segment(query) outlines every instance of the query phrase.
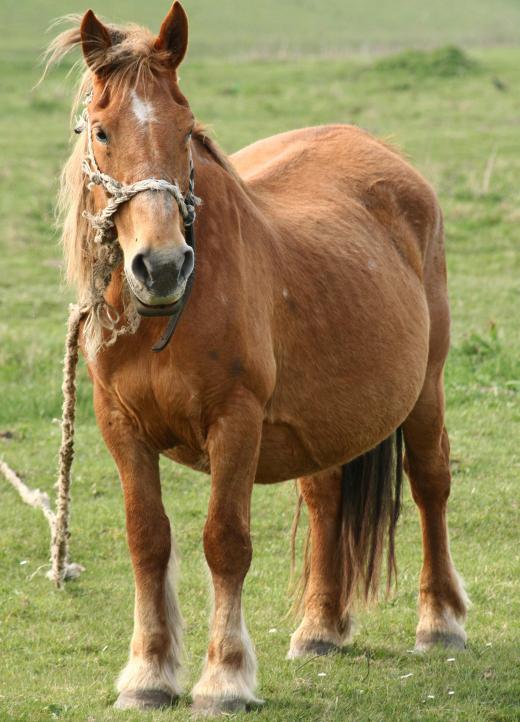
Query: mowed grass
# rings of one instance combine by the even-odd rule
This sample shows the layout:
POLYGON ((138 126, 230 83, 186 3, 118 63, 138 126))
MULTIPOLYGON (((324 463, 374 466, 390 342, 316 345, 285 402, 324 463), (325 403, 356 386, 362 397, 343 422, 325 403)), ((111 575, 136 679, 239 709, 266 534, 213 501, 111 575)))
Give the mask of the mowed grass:
MULTIPOLYGON (((284 660, 294 623, 288 616, 289 531, 295 498, 292 484, 255 489, 253 507, 254 558, 244 594, 246 618, 259 655, 260 691, 267 705, 249 718, 271 720, 396 720, 520 720, 520 557, 519 553, 520 411, 520 265, 518 247, 520 152, 520 51, 508 49, 472 51, 468 59, 454 50, 371 61, 338 58, 235 62, 219 58, 211 24, 197 31, 207 42, 207 51, 192 55, 182 73, 182 85, 198 117, 213 125, 217 139, 228 152, 267 134, 295 127, 326 122, 354 122, 398 144, 437 189, 445 212, 453 320, 453 346, 447 370, 448 425, 452 444, 454 481, 450 512, 452 551, 474 603, 468 619, 469 650, 456 656, 442 650, 424 657, 412 654, 421 552, 417 512, 407 493, 398 538, 400 585, 394 598, 358 615, 358 632, 353 645, 337 656, 293 663, 284 660)), ((45 578, 49 532, 41 515, 20 502, 14 491, 0 480, 0 720, 188 720, 188 695, 174 711, 150 714, 113 712, 113 681, 125 661, 132 624, 133 586, 125 540, 123 507, 117 474, 93 421, 90 386, 82 366, 79 383, 77 458, 74 470, 72 541, 73 558, 88 567, 83 576, 58 594, 45 578)), ((2 52, 0 206, 3 232, 0 283, 0 454, 32 484, 52 492, 58 450, 62 345, 69 293, 60 282, 60 251, 52 224, 56 176, 67 152, 69 110, 72 87, 64 67, 31 93, 37 74, 34 48, 44 44, 37 31, 48 22, 35 2, 14 15, 16 6, 7 2, 13 29, 2 52), (23 25, 24 14, 36 22, 23 25)), ((186 690, 198 678, 207 640, 208 596, 201 541, 208 491, 207 478, 169 463, 163 463, 164 495, 183 559, 180 591, 187 636, 186 690)), ((254 35, 255 17, 238 9, 245 35, 254 35)), ((146 19, 142 4, 133 15, 114 2, 115 16, 146 19)), ((258 48, 268 26, 279 33, 275 20, 260 26, 258 48)), ((319 50, 303 38, 297 49, 319 50)), ((149 21, 157 27, 160 14, 149 11, 149 21)), ((328 25, 331 39, 337 31, 332 15, 328 25)), ((327 170, 315 181, 326 185, 327 170)), ((194 17, 205 20, 193 2, 194 17)), ((373 20, 373 38, 382 31, 373 20)), ((221 55, 230 55, 221 40, 221 55)))

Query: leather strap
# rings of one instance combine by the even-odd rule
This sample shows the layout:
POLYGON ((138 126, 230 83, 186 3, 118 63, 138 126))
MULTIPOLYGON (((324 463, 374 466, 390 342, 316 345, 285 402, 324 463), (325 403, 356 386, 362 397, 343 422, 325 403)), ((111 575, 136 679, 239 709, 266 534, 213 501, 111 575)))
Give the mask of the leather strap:
MULTIPOLYGON (((160 352, 168 345, 174 333, 183 311, 185 307, 192 289, 195 272, 195 267, 188 279, 182 300, 180 306, 170 317, 162 335, 152 348, 153 352, 160 352)), ((195 236, 194 223, 185 227, 185 238, 187 245, 193 249, 194 253, 194 258, 196 258, 195 249, 195 236)))

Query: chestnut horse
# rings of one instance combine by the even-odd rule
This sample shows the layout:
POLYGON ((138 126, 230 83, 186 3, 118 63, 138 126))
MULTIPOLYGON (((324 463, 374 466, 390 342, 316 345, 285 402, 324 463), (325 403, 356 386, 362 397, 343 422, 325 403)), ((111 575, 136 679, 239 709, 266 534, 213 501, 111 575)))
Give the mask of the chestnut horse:
POLYGON ((135 578, 135 619, 129 661, 118 679, 118 708, 164 706, 178 698, 182 623, 175 591, 175 565, 170 526, 160 497, 159 454, 211 475, 211 492, 202 541, 215 592, 209 646, 202 674, 192 692, 194 708, 212 715, 256 704, 256 659, 242 613, 242 586, 251 561, 250 508, 252 484, 297 479, 310 516, 310 551, 304 585, 303 620, 290 639, 289 658, 331 651, 348 641, 350 608, 357 588, 364 597, 374 597, 384 547, 389 540, 389 573, 393 567, 393 538, 399 507, 402 437, 406 447, 405 467, 421 517, 424 559, 420 580, 417 648, 424 651, 436 643, 464 647, 467 598, 450 557, 445 509, 450 489, 449 444, 444 425, 443 369, 450 341, 442 215, 431 187, 397 152, 356 127, 341 125, 301 129, 262 140, 227 158, 196 122, 178 84, 177 69, 186 52, 188 28, 184 9, 175 1, 157 36, 140 27, 104 25, 90 10, 52 43, 50 64, 80 45, 87 65, 79 93, 86 103, 78 141, 62 177, 63 238, 70 279, 77 284, 80 300, 92 299, 101 273, 101 300, 83 331, 97 422, 118 468, 124 493, 128 539, 135 578), (173 340, 158 354, 151 349, 173 319, 178 323, 173 340), (195 193, 201 198, 195 223, 195 193), (96 327, 99 343, 91 344, 96 327))

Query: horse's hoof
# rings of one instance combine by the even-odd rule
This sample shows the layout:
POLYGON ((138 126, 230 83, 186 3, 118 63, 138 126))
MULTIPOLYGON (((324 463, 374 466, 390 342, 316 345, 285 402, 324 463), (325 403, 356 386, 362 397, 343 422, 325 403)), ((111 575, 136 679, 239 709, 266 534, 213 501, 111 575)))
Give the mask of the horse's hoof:
POLYGON ((291 647, 287 655, 287 659, 295 659, 308 656, 324 656, 338 652, 340 649, 337 645, 329 641, 318 639, 308 639, 299 641, 291 647))
POLYGON ((455 650, 464 650, 466 646, 466 641, 465 637, 453 632, 441 631, 419 631, 416 636, 415 652, 425 652, 435 647, 442 647, 455 650))
POLYGON ((128 690, 120 693, 114 705, 116 709, 124 710, 129 709, 140 709, 144 710, 149 709, 165 708, 170 707, 176 703, 178 698, 168 693, 161 690, 149 689, 142 689, 140 690, 128 690))
POLYGON ((194 715, 208 717, 216 717, 220 715, 229 715, 252 710, 263 705, 263 701, 258 699, 248 701, 238 698, 218 698, 199 696, 194 698, 191 706, 191 710, 194 715))

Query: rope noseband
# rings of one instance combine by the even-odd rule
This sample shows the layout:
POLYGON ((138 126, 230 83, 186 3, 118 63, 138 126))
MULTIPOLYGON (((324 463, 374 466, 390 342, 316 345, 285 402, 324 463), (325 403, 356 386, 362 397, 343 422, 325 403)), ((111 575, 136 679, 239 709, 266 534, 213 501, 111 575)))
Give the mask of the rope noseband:
MULTIPOLYGON (((83 173, 88 177, 87 187, 90 192, 97 185, 102 186, 108 197, 107 205, 97 213, 93 214, 84 209, 83 216, 95 231, 94 242, 99 245, 118 244, 111 231, 115 226, 113 218, 120 205, 130 200, 139 193, 146 191, 158 191, 170 193, 175 200, 183 219, 186 243, 195 251, 195 237, 193 225, 196 217, 196 206, 201 202, 194 192, 194 168, 191 149, 188 145, 189 173, 189 182, 187 194, 183 195, 178 183, 152 177, 129 184, 123 184, 101 170, 95 156, 92 138, 92 129, 87 107, 92 100, 92 92, 85 98, 85 108, 75 129, 76 134, 87 130, 87 152, 82 164, 83 173)), ((188 279, 184 293, 175 311, 171 315, 165 332, 159 341, 153 347, 153 351, 159 351, 166 347, 173 334, 192 287, 194 270, 188 279)))

